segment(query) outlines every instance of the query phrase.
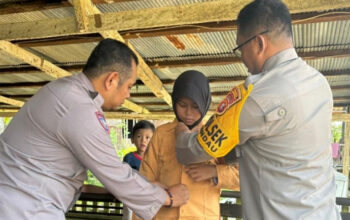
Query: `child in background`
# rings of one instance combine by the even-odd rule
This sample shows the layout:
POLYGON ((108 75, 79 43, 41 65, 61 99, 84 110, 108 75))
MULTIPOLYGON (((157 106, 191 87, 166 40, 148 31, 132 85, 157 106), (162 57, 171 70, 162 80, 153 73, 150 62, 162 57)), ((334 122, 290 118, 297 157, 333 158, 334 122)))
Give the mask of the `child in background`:
MULTIPOLYGON (((211 103, 211 98, 209 85, 209 81, 201 72, 195 71, 186 71, 179 76, 175 81, 172 95, 173 109, 177 119, 170 123, 162 125, 157 128, 141 163, 140 172, 152 182, 158 182, 166 187, 181 183, 186 185, 190 192, 190 197, 187 203, 178 208, 170 207, 162 207, 154 218, 154 220, 220 220, 220 205, 219 203, 221 188, 239 189, 239 176, 238 171, 235 167, 224 164, 218 164, 217 161, 208 161, 207 163, 193 164, 186 167, 177 161, 175 149, 175 128, 180 121, 186 124, 191 131, 199 130, 203 118, 206 114, 211 103)), ((137 219, 135 215, 133 219, 137 219)))
MULTIPOLYGON (((129 153, 124 157, 123 162, 125 162, 129 164, 133 169, 138 170, 139 170, 142 158, 153 135, 154 129, 155 131, 155 126, 151 122, 144 120, 140 120, 142 121, 137 122, 133 128, 132 131, 131 135, 131 139, 132 143, 136 146, 137 150, 137 151, 129 153)), ((132 212, 128 207, 124 206, 123 207, 123 220, 130 220, 132 217, 132 212)))

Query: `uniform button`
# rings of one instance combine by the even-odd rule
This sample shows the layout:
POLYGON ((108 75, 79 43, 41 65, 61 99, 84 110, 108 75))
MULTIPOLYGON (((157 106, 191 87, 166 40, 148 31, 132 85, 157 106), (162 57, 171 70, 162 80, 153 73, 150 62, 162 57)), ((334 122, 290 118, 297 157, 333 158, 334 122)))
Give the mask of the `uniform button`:
POLYGON ((286 110, 284 108, 280 108, 278 111, 278 115, 280 116, 284 116, 286 114, 286 110))

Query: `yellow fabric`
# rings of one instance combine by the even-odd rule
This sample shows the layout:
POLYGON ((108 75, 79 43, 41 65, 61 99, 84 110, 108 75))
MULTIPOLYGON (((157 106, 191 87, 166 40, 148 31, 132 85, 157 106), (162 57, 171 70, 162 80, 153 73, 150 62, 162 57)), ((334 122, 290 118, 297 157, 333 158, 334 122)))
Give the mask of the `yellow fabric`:
POLYGON ((224 100, 220 102, 215 113, 201 129, 197 138, 199 143, 207 153, 211 156, 216 158, 225 156, 229 152, 239 143, 239 120, 241 111, 246 100, 253 88, 253 85, 249 85, 248 90, 245 89, 244 84, 240 84, 239 86, 233 88, 228 94, 224 100))
MULTIPOLYGON (((170 208, 162 207, 158 213, 154 218, 156 220, 220 220, 220 215, 219 201, 220 193, 220 188, 225 188, 237 190, 239 189, 239 176, 238 171, 235 167, 226 165, 217 165, 218 179, 218 185, 215 186, 211 180, 195 182, 187 175, 182 164, 177 162, 175 150, 175 128, 178 122, 175 120, 174 122, 165 124, 157 128, 152 138, 148 148, 143 158, 140 169, 140 173, 147 177, 151 181, 157 181, 169 186, 181 183, 186 185, 190 191, 190 198, 188 202, 179 208, 170 208)), ((133 219, 137 219, 134 215, 133 219)))

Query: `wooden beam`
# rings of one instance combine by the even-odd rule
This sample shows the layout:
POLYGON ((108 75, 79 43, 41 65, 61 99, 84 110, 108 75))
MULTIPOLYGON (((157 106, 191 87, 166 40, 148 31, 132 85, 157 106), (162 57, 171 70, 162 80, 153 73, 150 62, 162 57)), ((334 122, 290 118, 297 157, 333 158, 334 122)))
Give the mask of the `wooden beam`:
POLYGON ((81 32, 84 32, 89 29, 88 25, 89 23, 87 19, 88 17, 88 13, 87 11, 90 5, 90 0, 72 0, 71 3, 73 3, 75 13, 75 17, 77 21, 77 27, 80 33, 81 32))
MULTIPOLYGON (((25 62, 42 70, 48 75, 53 78, 57 78, 71 75, 70 73, 56 66, 50 62, 25 50, 7 41, 0 40, 0 49, 4 52, 25 62)), ((20 107, 24 104, 22 101, 14 100, 16 99, 11 99, 1 96, 0 102, 6 103, 12 105, 20 107)))
MULTIPOLYGON (((89 23, 87 19, 88 15, 98 11, 98 9, 92 5, 92 4, 90 0, 72 0, 69 2, 73 4, 76 16, 78 28, 80 32, 84 32, 88 29, 90 24, 89 23)), ((148 114, 149 112, 147 109, 128 100, 125 100, 123 104, 122 103, 122 107, 126 108, 138 113, 144 113, 148 114)), ((103 32, 101 35, 103 36, 103 32)))
POLYGON ((150 67, 154 69, 169 68, 187 67, 194 66, 209 66, 222 65, 226 65, 238 63, 242 63, 241 59, 233 55, 229 57, 225 57, 203 58, 199 58, 174 61, 166 61, 148 62, 150 67))
POLYGON ((4 52, 33 66, 41 70, 54 79, 62 77, 71 75, 72 74, 56 66, 50 62, 23 49, 15 45, 10 42, 2 40, 0 40, 0 49, 4 52))
MULTIPOLYGON (((164 120, 171 120, 175 118, 175 116, 172 111, 165 111, 163 112, 151 112, 148 114, 144 113, 138 114, 134 113, 116 112, 105 112, 106 119, 107 118, 128 119, 135 119, 164 120)), ((350 123, 350 114, 333 114, 332 119, 334 121, 349 121, 350 123)), ((8 113, 12 116, 17 113, 18 109, 0 109, 0 117, 5 117, 2 115, 7 114, 8 117, 8 113)), ((215 111, 208 111, 208 113, 206 116, 206 118, 210 117, 214 112, 215 111)))
POLYGON ((345 114, 341 114, 337 113, 338 114, 333 114, 332 117, 332 121, 339 121, 346 122, 350 122, 350 115, 349 113, 345 114))
POLYGON ((347 69, 343 70, 334 70, 326 71, 322 71, 322 74, 325 76, 335 76, 346 75, 350 75, 350 69, 347 69))
MULTIPOLYGON (((47 61, 42 58, 35 55, 9 42, 5 41, 0 41, 0 49, 3 49, 2 50, 10 55, 22 60, 27 63, 31 64, 31 65, 43 70, 43 72, 47 74, 53 78, 58 78, 71 75, 71 73, 67 72, 68 71, 62 69, 47 61)), ((139 113, 146 112, 148 111, 146 109, 131 102, 126 100, 122 107, 124 107, 139 113)), ((7 98, 7 100, 4 96, 0 101, 3 102, 13 105, 17 106, 21 105, 22 107, 23 103, 22 102, 12 99, 11 100, 7 98)))
POLYGON ((297 54, 305 60, 311 60, 330 57, 336 58, 349 57, 350 57, 350 49, 340 49, 336 50, 326 50, 322 51, 306 52, 300 52, 297 54))
POLYGON ((350 89, 350 85, 339 85, 335 86, 331 86, 331 89, 334 90, 335 90, 350 89))
MULTIPOLYGON (((161 81, 159 79, 153 72, 149 66, 148 66, 144 60, 132 45, 124 40, 122 36, 116 31, 101 31, 100 34, 105 38, 110 38, 126 43, 131 50, 135 53, 138 58, 139 63, 138 68, 138 76, 142 81, 157 97, 162 99, 171 106, 172 105, 171 96, 163 86, 161 81)), ((101 15, 101 13, 90 1, 84 0, 73 0, 74 7, 78 10, 75 11, 84 11, 86 12, 81 12, 77 15, 84 17, 88 16, 89 13, 93 13, 95 15, 101 15)), ((91 23, 90 21, 85 25, 87 29, 91 23)), ((84 18, 80 18, 79 20, 84 20, 84 18)))
MULTIPOLYGON (((230 21, 235 20, 240 9, 251 0, 219 0, 217 1, 205 2, 174 6, 138 10, 107 13, 99 15, 92 15, 88 16, 88 23, 92 25, 86 33, 95 33, 108 30, 116 30, 120 31, 150 28, 159 28, 168 26, 181 26, 201 23, 225 21, 230 21)), ((74 18, 64 18, 60 19, 51 19, 18 23, 0 24, 0 33, 1 39, 11 40, 39 38, 57 36, 65 36, 79 34, 79 30, 76 26, 74 18)), ((311 0, 307 1, 297 0, 287 0, 285 1, 292 14, 296 13, 318 11, 327 11, 335 9, 350 8, 350 2, 347 0, 311 0)))
POLYGON ((0 101, 1 103, 5 103, 11 105, 19 107, 22 107, 24 104, 24 102, 13 99, 8 98, 0 95, 0 101))
POLYGON ((336 96, 338 97, 333 97, 333 100, 336 101, 346 101, 350 102, 350 96, 336 96))
POLYGON ((344 141, 343 156, 343 173, 347 179, 349 176, 349 161, 350 143, 350 123, 349 121, 345 123, 344 141))
MULTIPOLYGON (((202 58, 198 58, 182 60, 174 61, 166 61, 148 62, 149 66, 154 69, 167 68, 187 67, 192 66, 205 66, 226 65, 238 63, 242 63, 242 60, 240 58, 236 57, 233 54, 229 57, 224 57, 202 58)), ((305 60, 311 60, 325 58, 330 57, 337 58, 346 57, 350 57, 350 49, 345 49, 341 50, 332 50, 312 52, 303 52, 297 54, 305 60)))
MULTIPOLYGON (((65 7, 71 7, 71 4, 66 0, 56 1, 40 0, 36 0, 34 1, 26 1, 10 3, 6 3, 0 4, 0 15, 10 14, 15 13, 20 13, 38 11, 46 10, 51 9, 55 9, 65 7)), ((136 0, 90 0, 95 4, 114 3, 118 3, 132 1, 138 1, 136 0)))
MULTIPOLYGON (((29 88, 38 89, 48 83, 48 80, 43 82, 32 82, 10 83, 0 83, 1 90, 8 89, 14 89, 29 88)), ((210 84, 218 83, 217 84, 230 82, 241 83, 246 79, 246 76, 234 76, 232 77, 209 78, 210 84)), ((342 70, 335 71, 328 71, 322 72, 323 75, 328 76, 350 75, 350 72, 342 70)), ((132 93, 131 96, 134 97, 154 97, 154 94, 150 93, 132 93)), ((1 79, 1 75, 6 73, 10 74, 23 73, 23 72, 17 69, 13 70, 9 69, 3 73, 2 73, 0 68, 0 81, 1 79)), ((331 87, 333 90, 346 89, 350 88, 350 86, 346 85, 339 86, 333 86, 331 87)), ((176 80, 162 80, 162 85, 173 85, 176 80)), ((335 101, 339 100, 350 99, 347 95, 343 97, 334 97, 335 101)), ((213 92, 212 95, 215 96, 220 96, 225 95, 224 92, 213 92)), ((143 82, 138 80, 135 85, 143 85, 143 82)), ((76 67, 71 67, 74 69, 76 67)))
POLYGON ((56 37, 40 39, 33 39, 27 40, 11 41, 15 44, 23 48, 24 47, 36 47, 53 46, 62 45, 73 44, 77 44, 94 42, 98 42, 102 40, 103 38, 101 35, 97 34, 93 33, 95 34, 87 34, 68 36, 56 37))
MULTIPOLYGON (((220 31, 235 30, 237 29, 236 21, 220 21, 218 22, 210 22, 206 23, 192 24, 187 26, 175 27, 165 27, 157 29, 142 29, 134 30, 120 31, 120 33, 125 40, 130 39, 148 37, 154 37, 170 35, 192 34, 199 33, 220 31)), ((17 44, 22 47, 36 47, 56 45, 72 44, 76 43, 97 42, 103 39, 100 35, 94 34, 84 34, 86 35, 75 36, 77 35, 69 36, 55 37, 51 38, 41 39, 24 40, 20 41, 13 41, 17 44)), ((292 22, 295 24, 303 24, 319 22, 326 22, 335 21, 350 20, 350 10, 344 10, 341 11, 324 13, 325 12, 316 12, 296 14, 292 14, 292 22)))
POLYGON ((146 108, 132 102, 128 100, 125 100, 122 106, 123 107, 131 110, 137 113, 142 114, 149 114, 150 112, 146 108))
POLYGON ((350 102, 348 103, 335 103, 334 102, 333 107, 350 107, 350 102))

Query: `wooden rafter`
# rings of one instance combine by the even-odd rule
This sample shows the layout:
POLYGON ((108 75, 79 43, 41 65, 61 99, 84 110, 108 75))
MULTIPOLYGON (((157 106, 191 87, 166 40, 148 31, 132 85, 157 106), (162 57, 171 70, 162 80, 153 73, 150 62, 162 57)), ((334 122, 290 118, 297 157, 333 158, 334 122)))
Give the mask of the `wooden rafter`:
MULTIPOLYGON (((183 59, 180 61, 147 61, 146 63, 149 67, 153 69, 170 68, 187 67, 192 66, 206 66, 225 65, 239 63, 243 61, 233 56, 227 57, 201 58, 187 59, 183 59)), ((336 58, 350 57, 350 49, 344 49, 340 50, 332 50, 313 52, 307 52, 299 53, 299 56, 306 60, 320 59, 329 57, 336 58)), ((0 75, 9 73, 13 74, 20 73, 24 73, 28 72, 33 73, 38 72, 38 70, 34 68, 24 66, 20 68, 17 67, 13 68, 8 68, 0 69, 0 75)), ((83 66, 82 64, 68 65, 58 65, 57 66, 69 72, 78 72, 82 70, 83 66)), ((324 76, 345 75, 350 75, 350 69, 346 70, 341 70, 323 71, 324 76)))
MULTIPOLYGON (((163 86, 161 81, 159 79, 153 72, 143 59, 131 44, 125 41, 121 35, 116 31, 101 31, 100 34, 105 38, 110 38, 118 40, 123 42, 127 44, 131 50, 133 50, 137 57, 139 61, 138 70, 138 76, 143 82, 157 97, 162 99, 171 106, 172 105, 171 98, 169 94, 163 86)), ((87 17, 90 12, 96 15, 100 15, 101 13, 90 1, 84 0, 72 0, 74 7, 78 13, 79 16, 87 17)), ((87 23, 79 26, 85 28, 83 32, 90 28, 90 20, 87 23)), ((86 19, 80 18, 77 22, 85 22, 86 19)))
MULTIPOLYGON (((177 61, 168 61, 152 62, 148 62, 149 66, 154 69, 167 68, 187 67, 190 66, 206 66, 225 65, 238 63, 242 63, 242 60, 240 58, 236 57, 233 54, 229 57, 224 57, 204 58, 184 59, 177 61)), ((343 49, 341 50, 332 50, 312 52, 303 52, 297 54, 305 60, 311 60, 325 58, 330 57, 335 58, 350 57, 350 49, 343 49)))
MULTIPOLYGON (((106 117, 108 118, 129 119, 146 119, 150 120, 154 119, 167 120, 171 120, 175 118, 175 116, 172 111, 167 111, 163 112, 151 112, 151 114, 147 114, 143 113, 139 114, 134 113, 114 112, 105 112, 106 117)), ((334 121, 339 121, 350 122, 350 114, 343 114, 335 113, 337 114, 333 114, 332 119, 334 121)), ((18 109, 0 109, 0 117, 7 117, 15 115, 17 113, 18 109)), ((206 116, 207 118, 214 113, 213 111, 209 111, 207 115, 206 116)))
POLYGON ((62 77, 71 75, 70 73, 65 70, 60 68, 48 61, 26 50, 15 45, 10 42, 2 40, 0 40, 0 49, 4 52, 35 67, 41 70, 48 75, 54 79, 56 79, 62 77))
MULTIPOLYGON (((75 15, 76 13, 77 24, 79 32, 85 32, 89 27, 89 23, 87 19, 88 13, 92 14, 93 13, 92 8, 92 4, 90 0, 73 0, 70 2, 74 5, 75 15)), ((148 114, 149 112, 147 109, 130 101, 131 100, 125 100, 123 104, 122 103, 122 107, 126 108, 138 113, 144 113, 148 114)))
MULTIPOLYGON (((67 71, 60 68, 46 60, 42 59, 42 58, 31 53, 15 45, 10 42, 1 40, 0 43, 0 49, 5 52, 12 56, 17 58, 27 63, 40 69, 54 79, 62 77, 72 75, 67 71)), ((139 113, 147 113, 148 110, 131 102, 127 100, 123 103, 123 107, 124 107, 139 113)), ((10 99, 5 97, 1 97, 0 101, 8 104, 18 106, 22 106, 23 102, 14 99, 10 99)))
POLYGON ((344 140, 343 155, 343 172, 344 176, 348 177, 349 175, 349 161, 350 143, 350 120, 345 123, 344 136, 344 140))
MULTIPOLYGON (((65 7, 70 7, 71 5, 68 1, 68 0, 55 1, 41 0, 36 0, 34 1, 26 1, 18 3, 19 2, 12 3, 8 3, 0 4, 0 15, 10 14, 15 13, 20 13, 38 11, 43 10, 60 8, 65 7)), ((93 4, 114 3, 118 3, 123 2, 134 1, 136 0, 91 0, 93 4)))
POLYGON ((22 107, 24 104, 24 102, 18 100, 5 97, 0 95, 0 101, 1 103, 5 103, 13 106, 22 107))
MULTIPOLYGON (((56 66, 50 62, 23 49, 15 45, 10 42, 2 40, 0 40, 0 49, 4 52, 35 67, 41 70, 48 75, 53 79, 71 75, 70 73, 56 66)), ((12 105, 20 107, 24 104, 22 101, 14 100, 16 99, 11 99, 1 96, 0 102, 6 103, 12 105)))
MULTIPOLYGON (((240 9, 251 0, 221 0, 214 1, 175 6, 138 10, 108 13, 97 15, 89 15, 87 19, 91 26, 86 33, 95 33, 108 30, 117 30, 121 31, 148 28, 159 28, 167 26, 183 26, 201 23, 225 21, 231 21, 235 19, 240 9)), ((11 40, 20 39, 27 39, 58 36, 65 36, 79 34, 79 29, 76 27, 74 18, 64 18, 60 19, 50 19, 39 21, 3 24, 0 25, 0 33, 1 39, 11 40)), ((319 11, 326 11, 334 9, 345 8, 350 7, 350 2, 346 0, 311 0, 307 1, 297 0, 286 0, 285 2, 292 13, 319 11)))
MULTIPOLYGON (((9 89, 13 90, 17 89, 26 88, 38 89, 48 83, 48 81, 44 81, 46 82, 32 82, 10 83, 0 83, 1 89, 9 89)), ((232 77, 223 77, 209 78, 209 81, 211 84, 216 83, 216 84, 232 82, 239 83, 246 79, 246 76, 234 76, 232 77)), ((1 76, 5 74, 27 74, 25 73, 32 74, 40 72, 31 68, 26 68, 24 72, 19 69, 15 68, 16 69, 11 69, 1 70, 0 68, 0 82, 1 80, 1 76)), ((322 71, 323 76, 333 76, 350 75, 350 69, 348 70, 340 70, 322 71)), ((162 84, 165 85, 173 85, 174 81, 175 80, 162 80, 162 84)), ((350 88, 350 87, 345 85, 346 86, 334 86, 331 88, 335 90, 342 89, 346 89, 350 88)), ((144 95, 140 94, 132 94, 133 98, 134 97, 138 95, 145 96, 153 96, 153 94, 149 93, 148 93, 144 95)), ((143 85, 143 81, 138 81, 137 80, 136 85, 143 85)), ((70 68, 67 68, 67 70, 71 71, 71 69, 76 70, 75 66, 70 68)))

